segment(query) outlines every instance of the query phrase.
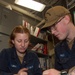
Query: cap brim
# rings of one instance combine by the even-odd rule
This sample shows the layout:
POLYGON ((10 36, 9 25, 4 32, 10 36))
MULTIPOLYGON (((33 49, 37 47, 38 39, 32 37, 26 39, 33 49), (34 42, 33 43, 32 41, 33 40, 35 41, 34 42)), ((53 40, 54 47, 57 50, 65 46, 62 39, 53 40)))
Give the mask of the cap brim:
POLYGON ((58 21, 59 17, 58 19, 56 19, 47 23, 45 23, 45 25, 40 29, 45 29, 46 27, 46 29, 51 26, 58 21))

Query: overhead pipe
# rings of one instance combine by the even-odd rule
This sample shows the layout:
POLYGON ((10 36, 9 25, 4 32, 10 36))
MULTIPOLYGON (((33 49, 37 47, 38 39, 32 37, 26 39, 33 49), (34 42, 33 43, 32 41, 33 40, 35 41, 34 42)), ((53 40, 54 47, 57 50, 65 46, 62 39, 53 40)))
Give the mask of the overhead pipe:
POLYGON ((43 19, 41 18, 36 15, 32 14, 29 12, 17 6, 6 2, 2 0, 0 0, 0 4, 4 6, 6 6, 10 5, 12 9, 17 11, 28 16, 37 20, 40 21, 43 19))
POLYGON ((44 18, 41 22, 36 25, 36 26, 40 26, 41 25, 46 22, 45 21, 44 18))
POLYGON ((75 0, 72 0, 72 1, 68 3, 67 1, 67 4, 68 6, 73 4, 75 1, 75 0))

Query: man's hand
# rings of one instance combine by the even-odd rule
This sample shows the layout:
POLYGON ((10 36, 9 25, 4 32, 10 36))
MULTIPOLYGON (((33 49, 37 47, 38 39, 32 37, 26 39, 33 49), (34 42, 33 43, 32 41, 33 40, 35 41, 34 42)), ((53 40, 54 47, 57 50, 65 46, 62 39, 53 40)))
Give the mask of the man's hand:
POLYGON ((43 73, 43 75, 60 75, 60 71, 59 71, 55 69, 48 69, 50 70, 45 70, 43 73))
POLYGON ((69 70, 68 75, 75 75, 75 66, 73 67, 69 70))

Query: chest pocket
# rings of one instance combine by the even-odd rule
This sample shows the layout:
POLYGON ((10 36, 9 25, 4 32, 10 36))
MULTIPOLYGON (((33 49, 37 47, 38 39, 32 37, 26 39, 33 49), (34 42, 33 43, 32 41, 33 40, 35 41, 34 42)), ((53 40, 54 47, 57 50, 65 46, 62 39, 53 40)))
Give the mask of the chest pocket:
POLYGON ((10 71, 13 73, 17 73, 20 69, 21 68, 20 64, 16 63, 14 59, 13 61, 10 61, 9 66, 10 71))
POLYGON ((71 59, 70 54, 71 53, 69 53, 65 51, 65 52, 59 54, 59 58, 58 62, 62 64, 67 62, 69 62, 67 61, 71 59))

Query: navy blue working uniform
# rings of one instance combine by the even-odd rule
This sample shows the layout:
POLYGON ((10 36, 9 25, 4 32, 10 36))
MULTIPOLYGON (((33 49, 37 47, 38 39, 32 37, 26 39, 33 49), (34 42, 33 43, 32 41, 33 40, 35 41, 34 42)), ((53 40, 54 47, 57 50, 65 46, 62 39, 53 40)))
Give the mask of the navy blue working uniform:
POLYGON ((37 55, 35 55, 37 54, 31 51, 27 50, 26 49, 26 54, 25 55, 22 63, 20 63, 20 61, 16 53, 16 49, 13 47, 14 48, 5 49, 1 51, 0 56, 0 75, 12 75, 17 74, 20 69, 24 68, 28 68, 29 70, 28 71, 30 72, 29 75, 42 75, 42 72, 40 68, 40 63, 37 55))
POLYGON ((66 40, 65 40, 61 42, 56 45, 55 50, 55 68, 59 70, 63 70, 67 69, 67 70, 74 66, 75 66, 75 40, 74 40, 71 50, 69 47, 66 40))

